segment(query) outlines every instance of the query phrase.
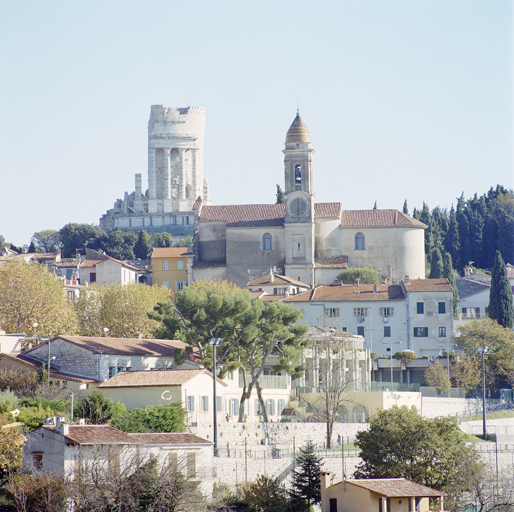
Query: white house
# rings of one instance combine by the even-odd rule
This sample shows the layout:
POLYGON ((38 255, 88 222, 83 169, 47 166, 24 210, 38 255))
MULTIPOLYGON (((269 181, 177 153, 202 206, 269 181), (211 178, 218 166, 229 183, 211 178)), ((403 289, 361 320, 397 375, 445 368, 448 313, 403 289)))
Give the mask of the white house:
POLYGON ((93 461, 103 468, 116 471, 130 471, 130 466, 137 459, 141 462, 152 457, 156 458, 161 466, 173 462, 186 478, 200 482, 201 489, 206 496, 212 494, 212 443, 189 433, 126 433, 107 425, 71 425, 65 422, 63 417, 57 416, 52 424, 46 424, 28 434, 23 455, 23 470, 34 472, 47 471, 63 477, 72 480, 93 461))
POLYGON ((284 301, 302 309, 304 314, 301 322, 310 325, 323 325, 361 336, 365 338, 364 348, 379 355, 390 355, 403 350, 412 350, 419 356, 437 356, 449 343, 453 330, 452 302, 453 294, 451 286, 447 279, 421 279, 411 280, 407 278, 398 284, 366 285, 334 285, 320 286, 295 296, 287 297, 284 301))
POLYGON ((138 282, 140 270, 136 267, 115 259, 100 252, 87 248, 85 260, 80 262, 78 270, 79 274, 79 281, 81 285, 87 285, 97 283, 101 285, 106 284, 115 284, 120 283, 124 285, 138 282))

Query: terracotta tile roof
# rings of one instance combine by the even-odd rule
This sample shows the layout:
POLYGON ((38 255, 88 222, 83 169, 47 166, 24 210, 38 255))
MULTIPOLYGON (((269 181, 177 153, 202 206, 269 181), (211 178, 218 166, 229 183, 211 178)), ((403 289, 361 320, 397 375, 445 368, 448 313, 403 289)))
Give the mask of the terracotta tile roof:
POLYGON ((81 263, 80 264, 80 268, 92 268, 96 266, 98 264, 107 260, 86 260, 81 263))
MULTIPOLYGON (((186 383, 204 373, 212 379, 212 374, 208 371, 204 369, 176 369, 172 370, 133 371, 120 372, 98 386, 100 388, 152 387, 157 386, 179 386, 186 383)), ((228 385, 218 378, 217 382, 224 386, 228 385)))
POLYGON ((154 248, 152 254, 152 258, 171 258, 186 257, 187 255, 188 247, 171 247, 167 248, 154 248))
POLYGON ((393 478, 389 479, 350 479, 346 480, 346 484, 354 485, 371 491, 386 497, 392 498, 399 497, 436 497, 445 496, 446 493, 408 480, 404 478, 393 478))
MULTIPOLYGON (((58 335, 50 340, 50 343, 57 339, 61 339, 90 351, 95 354, 120 355, 127 354, 145 356, 159 355, 168 356, 173 356, 175 349, 185 350, 188 345, 182 341, 176 340, 144 339, 97 337, 58 335)), ((33 348, 25 353, 29 354, 38 347, 33 348)))
POLYGON ((446 278, 441 278, 439 279, 420 279, 410 280, 408 285, 403 280, 402 282, 408 292, 429 291, 440 292, 453 291, 451 286, 449 282, 446 278))
POLYGON ((355 285, 326 285, 317 287, 313 290, 309 290, 300 294, 288 297, 284 302, 333 301, 368 301, 401 300, 405 298, 402 289, 400 285, 376 285, 377 292, 374 291, 374 285, 364 284, 359 286, 355 285))
POLYGON ((285 210, 284 204, 257 204, 255 205, 232 205, 210 206, 203 206, 199 217, 201 221, 209 221, 226 222, 229 227, 262 227, 283 226, 284 222, 285 210))
POLYGON ((285 284, 291 284, 302 287, 309 288, 309 285, 308 285, 290 277, 281 275, 274 274, 274 278, 273 282, 271 282, 269 273, 259 278, 253 280, 248 283, 248 286, 266 285, 285 284))
POLYGON ((268 295, 267 293, 261 290, 262 291, 250 291, 251 294, 253 299, 261 299, 263 296, 268 295))
MULTIPOLYGON (((226 222, 228 227, 271 227, 284 225, 285 209, 285 204, 249 204, 245 205, 235 205, 203 206, 199 217, 201 221, 209 221, 226 222)), ((339 217, 341 212, 342 207, 341 203, 319 203, 314 205, 315 218, 335 217, 339 217)))
POLYGON ((341 216, 342 208, 342 204, 338 202, 333 203, 315 203, 314 208, 315 218, 326 218, 335 217, 339 218, 341 216))
MULTIPOLYGON (((64 437, 69 441, 79 444, 118 443, 134 443, 127 434, 109 425, 69 425, 69 434, 64 437)), ((49 430, 56 431, 55 426, 51 425, 44 425, 42 428, 49 430)))
POLYGON ((320 268, 348 268, 348 256, 344 255, 336 257, 328 258, 317 258, 315 261, 315 267, 320 268))
POLYGON ((149 444, 175 444, 179 445, 186 444, 212 444, 211 442, 195 435, 188 433, 129 433, 128 436, 139 443, 149 444))
POLYGON ((286 296, 281 294, 274 295, 266 294, 265 294, 260 297, 259 298, 264 301, 271 302, 283 300, 286 296))
POLYGON ((427 226, 423 223, 397 210, 380 210, 344 210, 341 215, 341 227, 413 227, 426 228, 427 226))

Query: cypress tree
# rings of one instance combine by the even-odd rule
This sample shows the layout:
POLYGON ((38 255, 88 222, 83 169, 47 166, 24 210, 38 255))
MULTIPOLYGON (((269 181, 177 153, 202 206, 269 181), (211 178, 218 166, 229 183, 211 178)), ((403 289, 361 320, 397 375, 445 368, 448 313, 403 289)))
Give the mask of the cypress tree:
POLYGON ((443 278, 443 260, 440 249, 436 246, 432 251, 431 256, 431 260, 430 273, 429 278, 433 279, 436 278, 443 278))
POLYGON ((137 240, 134 246, 134 253, 136 258, 141 259, 147 259, 149 254, 150 248, 150 237, 146 230, 140 229, 137 236, 137 240))
POLYGON ((283 204, 285 201, 284 194, 279 184, 276 184, 276 204, 283 204))
POLYGON ((514 313, 512 293, 505 264, 499 251, 496 251, 495 261, 492 273, 488 312, 490 318, 497 321, 498 324, 504 327, 512 328, 514 323, 514 313))
POLYGON ((448 279, 449 282, 452 287, 453 291, 453 314, 457 311, 459 300, 458 290, 456 286, 452 263, 452 258, 449 253, 445 252, 443 259, 443 277, 448 279))
POLYGON ((407 200, 404 201, 403 209, 403 213, 408 215, 408 209, 407 200))
POLYGON ((460 239, 456 215, 454 208, 452 206, 449 217, 448 230, 446 234, 445 241, 444 245, 446 250, 451 256, 454 265, 456 269, 461 269, 460 250, 460 239))

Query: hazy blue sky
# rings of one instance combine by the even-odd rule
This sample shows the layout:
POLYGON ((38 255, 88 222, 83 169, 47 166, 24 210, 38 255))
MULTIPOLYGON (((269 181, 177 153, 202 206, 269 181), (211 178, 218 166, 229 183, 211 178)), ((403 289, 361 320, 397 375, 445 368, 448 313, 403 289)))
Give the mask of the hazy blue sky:
POLYGON ((134 191, 134 173, 141 172, 147 187, 147 124, 152 103, 178 108, 196 104, 207 108, 204 166, 214 204, 266 203, 275 201, 275 184, 283 184, 283 146, 286 133, 295 115, 298 102, 314 146, 314 184, 317 202, 342 201, 344 209, 370 209, 376 200, 379 208, 401 208, 406 198, 411 212, 425 201, 431 206, 449 207, 459 195, 481 194, 498 183, 513 188, 513 1, 440 0, 264 1, 257 2, 233 1, 9 1, 0 1, 0 141, 1 203, 0 234, 15 245, 28 244, 34 231, 60 228, 68 222, 93 223, 125 193, 134 191))

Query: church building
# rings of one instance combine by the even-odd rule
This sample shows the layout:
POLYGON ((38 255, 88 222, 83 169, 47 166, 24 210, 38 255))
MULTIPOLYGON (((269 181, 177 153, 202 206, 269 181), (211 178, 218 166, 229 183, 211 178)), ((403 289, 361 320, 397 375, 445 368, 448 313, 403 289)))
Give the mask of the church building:
POLYGON ((379 271, 390 283, 399 281, 407 275, 412 279, 425 279, 424 224, 397 210, 345 210, 342 202, 316 203, 314 191, 313 149, 309 130, 298 112, 286 135, 284 154, 284 204, 210 205, 204 200, 195 205, 195 236, 193 242, 193 281, 209 277, 225 279, 243 287, 250 281, 270 273, 281 274, 312 286, 333 284, 336 276, 341 270, 350 266, 370 266, 379 271))

